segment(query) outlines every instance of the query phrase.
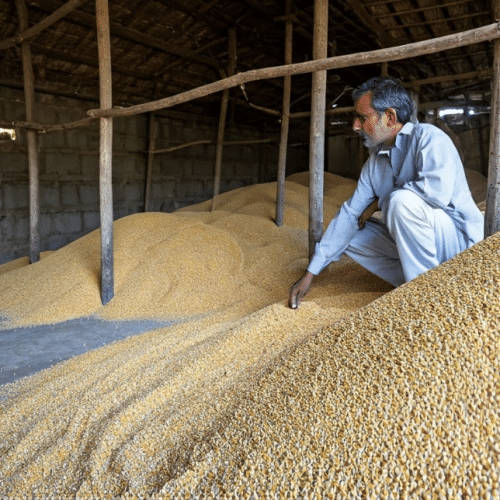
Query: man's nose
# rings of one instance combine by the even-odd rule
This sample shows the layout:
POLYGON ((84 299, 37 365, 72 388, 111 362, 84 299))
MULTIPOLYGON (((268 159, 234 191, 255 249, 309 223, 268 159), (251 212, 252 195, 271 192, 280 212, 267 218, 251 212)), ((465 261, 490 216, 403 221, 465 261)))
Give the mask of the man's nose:
POLYGON ((361 130, 361 123, 359 117, 356 117, 353 122, 353 123, 352 127, 355 132, 357 132, 361 130))

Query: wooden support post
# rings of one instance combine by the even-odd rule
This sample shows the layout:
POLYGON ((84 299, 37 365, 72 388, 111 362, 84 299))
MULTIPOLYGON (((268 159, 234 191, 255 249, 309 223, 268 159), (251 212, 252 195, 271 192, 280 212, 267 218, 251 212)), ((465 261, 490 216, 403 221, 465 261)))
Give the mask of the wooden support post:
MULTIPOLYGON (((38 262, 40 258, 40 247, 39 224, 40 215, 39 192, 38 137, 38 132, 34 129, 27 129, 29 177, 30 237, 30 246, 29 255, 30 263, 38 262)), ((23 41, 21 45, 24 86, 26 121, 30 122, 34 122, 35 118, 35 104, 34 77, 32 63, 30 41, 23 41)), ((24 0, 16 0, 16 4, 19 16, 20 31, 23 32, 29 28, 28 11, 24 0)))
MULTIPOLYGON (((113 125, 111 117, 100 117, 100 207, 101 229, 101 301, 104 306, 114 297, 114 270, 113 247, 113 207, 112 184, 112 145, 113 125)), ((108 0, 96 0, 97 37, 98 43, 100 98, 100 109, 108 109, 112 107, 112 79, 108 0)))
MULTIPOLYGON (((490 117, 490 145, 487 187, 487 192, 484 236, 488 237, 500 230, 500 40, 496 39, 494 43, 493 84, 490 117)), ((497 4, 496 13, 499 16, 498 7, 498 2, 494 2, 497 4)))
MULTIPOLYGON (((287 74, 284 78, 283 105, 282 110, 278 168, 277 183, 276 214, 276 226, 282 226, 284 219, 284 199, 285 187, 286 167, 290 110, 291 82, 291 76, 287 74)), ((286 0, 286 15, 285 38, 285 65, 292 64, 292 47, 293 25, 292 21, 290 17, 292 10, 292 0, 286 0)))
POLYGON ((152 178, 153 166, 155 150, 156 130, 156 122, 154 113, 149 113, 149 143, 148 150, 147 165, 145 187, 145 193, 144 212, 149 211, 150 203, 150 198, 152 178))
MULTIPOLYGON (((217 139, 216 154, 213 192, 212 207, 212 211, 215 210, 215 201, 220 191, 220 184, 222 161, 224 137, 225 127, 229 96, 229 89, 224 89, 222 99, 220 113, 217 139)), ((228 32, 229 54, 229 63, 228 72, 234 72, 236 57, 236 36, 234 30, 230 29, 228 32)), ((232 73, 227 76, 231 77, 232 73)))
MULTIPOLYGON (((309 218, 309 257, 313 255, 316 243, 320 241, 323 231, 323 202, 324 168, 324 144, 326 100, 326 71, 318 71, 312 74, 312 99, 310 133, 309 218)), ((322 59, 327 57, 328 15, 328 0, 314 0, 314 24, 313 59, 322 59)))

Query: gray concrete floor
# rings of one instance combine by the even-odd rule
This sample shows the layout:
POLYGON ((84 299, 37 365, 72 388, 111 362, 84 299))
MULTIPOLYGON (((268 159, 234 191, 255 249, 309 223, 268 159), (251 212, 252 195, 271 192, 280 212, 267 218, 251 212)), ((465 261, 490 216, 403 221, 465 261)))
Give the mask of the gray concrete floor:
POLYGON ((129 321, 117 322, 105 321, 95 318, 83 318, 50 325, 41 325, 24 328, 4 329, 0 326, 0 385, 12 382, 52 366, 58 363, 115 341, 171 324, 166 322, 162 323, 154 321, 129 321))

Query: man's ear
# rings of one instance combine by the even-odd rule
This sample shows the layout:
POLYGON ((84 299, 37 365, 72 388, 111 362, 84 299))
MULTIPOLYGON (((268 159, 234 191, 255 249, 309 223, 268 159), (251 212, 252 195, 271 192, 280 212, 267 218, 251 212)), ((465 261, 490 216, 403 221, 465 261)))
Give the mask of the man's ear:
POLYGON ((398 122, 397 113, 395 109, 393 108, 388 108, 386 111, 387 121, 387 125, 391 127, 396 125, 398 122))

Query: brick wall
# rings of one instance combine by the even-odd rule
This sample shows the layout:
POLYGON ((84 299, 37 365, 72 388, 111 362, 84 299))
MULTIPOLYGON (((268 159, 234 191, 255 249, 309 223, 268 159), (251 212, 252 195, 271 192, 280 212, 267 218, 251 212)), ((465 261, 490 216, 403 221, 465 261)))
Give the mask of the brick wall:
MULTIPOLYGON (((40 216, 40 250, 54 250, 99 227, 99 127, 96 121, 90 126, 70 131, 39 134, 40 216)), ((202 144, 177 150, 171 153, 155 155, 151 189, 150 210, 170 212, 182 207, 212 198, 215 157, 215 145, 202 144)), ((26 133, 19 129, 16 141, 0 141, 0 263, 29 254, 29 186, 26 133)), ((118 118, 113 121, 113 202, 115 219, 143 210, 148 141, 148 115, 139 115, 134 117, 118 118)), ((226 146, 224 150, 220 191, 223 192, 248 185, 275 180, 278 160, 278 145, 273 143, 264 145, 226 146)), ((156 149, 162 149, 188 142, 216 139, 218 123, 213 120, 182 115, 175 112, 163 112, 157 119, 158 127, 156 149)), ((36 121, 51 124, 70 122, 84 118, 88 109, 97 108, 96 103, 46 95, 36 95, 36 121)), ((20 90, 0 88, 0 121, 7 122, 24 120, 24 97, 20 90)), ((262 130, 228 123, 225 141, 263 138, 262 130)), ((307 149, 293 148, 288 156, 287 175, 307 168, 307 149)), ((279 128, 268 134, 279 135, 279 128)))

